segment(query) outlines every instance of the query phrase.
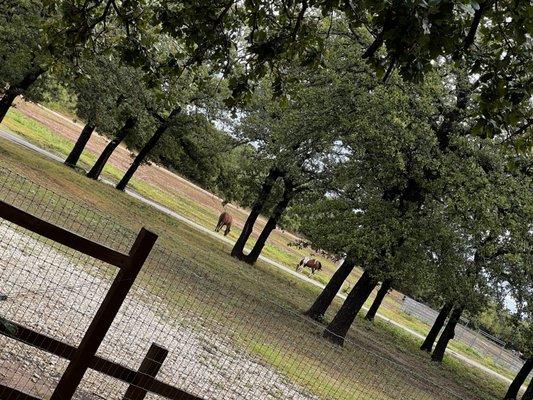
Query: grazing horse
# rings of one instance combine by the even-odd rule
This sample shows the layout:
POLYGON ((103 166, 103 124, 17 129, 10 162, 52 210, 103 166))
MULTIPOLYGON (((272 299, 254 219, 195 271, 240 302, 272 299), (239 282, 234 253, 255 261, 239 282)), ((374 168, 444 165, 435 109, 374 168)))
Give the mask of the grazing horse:
POLYGON ((321 270, 322 266, 321 262, 315 259, 307 257, 304 257, 299 263, 296 268, 296 271, 299 271, 302 267, 306 267, 311 269, 313 275, 315 272, 315 270, 321 270))
POLYGON ((227 212, 225 211, 220 214, 220 216, 218 222, 215 229, 215 232, 219 232, 221 228, 225 226, 224 236, 228 235, 230 231, 233 219, 231 215, 227 212))

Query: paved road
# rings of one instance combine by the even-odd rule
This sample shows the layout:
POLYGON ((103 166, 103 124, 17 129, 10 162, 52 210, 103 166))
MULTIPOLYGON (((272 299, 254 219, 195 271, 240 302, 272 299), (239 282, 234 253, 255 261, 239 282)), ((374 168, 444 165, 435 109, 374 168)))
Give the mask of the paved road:
MULTIPOLYGON (((163 212, 201 232, 211 236, 232 246, 234 242, 226 237, 200 225, 193 221, 158 203, 144 197, 132 190, 126 188, 126 193, 139 200, 163 212)), ((64 158, 52 153, 33 144, 18 136, 4 130, 0 130, 0 137, 20 145, 37 152, 40 154, 59 162, 63 162, 64 158)), ((507 383, 512 382, 508 378, 473 360, 452 350, 448 350, 448 353, 456 358, 489 374, 507 383)), ((298 273, 293 269, 266 257, 260 256, 261 260, 285 272, 320 288, 324 288, 324 285, 302 274, 298 273)), ((377 317, 403 330, 420 339, 424 339, 423 335, 409 328, 378 313, 377 317)), ((346 295, 338 294, 341 299, 345 299, 346 295)), ((112 182, 103 180, 105 183, 110 184, 112 182)), ((368 308, 364 307, 365 311, 368 308)))

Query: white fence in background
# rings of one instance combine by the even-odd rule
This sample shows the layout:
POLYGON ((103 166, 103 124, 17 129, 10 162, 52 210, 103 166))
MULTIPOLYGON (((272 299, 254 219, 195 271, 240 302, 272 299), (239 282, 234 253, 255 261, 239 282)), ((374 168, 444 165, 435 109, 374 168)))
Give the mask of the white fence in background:
MULTIPOLYGON (((516 352, 506 348, 506 343, 487 333, 482 330, 469 327, 468 321, 466 324, 459 324, 456 329, 455 340, 461 341, 482 357, 489 358, 496 364, 506 368, 516 373, 520 370, 524 362, 516 352)), ((405 296, 401 307, 401 311, 422 321, 432 325, 439 313, 430 307, 407 296, 405 296)))

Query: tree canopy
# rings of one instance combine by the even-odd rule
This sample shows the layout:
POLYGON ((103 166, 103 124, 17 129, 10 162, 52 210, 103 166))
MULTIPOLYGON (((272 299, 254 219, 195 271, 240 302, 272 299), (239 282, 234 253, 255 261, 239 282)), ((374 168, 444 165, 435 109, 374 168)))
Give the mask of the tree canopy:
MULTIPOLYGON (((357 263, 364 273, 325 332, 340 343, 363 304, 379 282, 441 307, 442 326, 450 313, 435 359, 439 359, 463 313, 486 323, 512 297, 517 309, 505 311, 516 330, 514 343, 524 351, 531 349, 532 266, 531 241, 533 206, 531 201, 532 79, 531 57, 533 25, 532 5, 520 0, 390 0, 158 1, 136 0, 10 0, 0 2, 0 121, 19 94, 37 99, 58 88, 72 96, 76 114, 86 125, 66 163, 75 166, 94 129, 111 139, 87 175, 96 180, 113 151, 122 143, 137 154, 116 188, 124 189, 139 166, 150 159, 183 174, 203 186, 252 209, 231 255, 253 264, 257 260, 270 233, 286 219, 315 246, 347 258, 307 314, 314 318, 321 317, 357 263), (249 255, 243 250, 261 213, 268 219, 249 255)), ((426 350, 431 350, 439 328, 426 350)))

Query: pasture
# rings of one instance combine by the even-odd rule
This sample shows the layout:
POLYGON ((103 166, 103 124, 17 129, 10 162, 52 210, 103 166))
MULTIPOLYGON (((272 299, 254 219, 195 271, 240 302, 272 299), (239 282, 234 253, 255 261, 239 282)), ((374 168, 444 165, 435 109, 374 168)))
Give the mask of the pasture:
MULTIPOLYGON (((214 229, 219 214, 222 209, 221 199, 173 173, 152 163, 142 166, 130 185, 138 193, 180 214, 210 230, 214 229)), ((81 127, 70 119, 32 103, 18 101, 16 109, 11 109, 4 121, 5 126, 22 137, 39 146, 63 157, 67 155, 78 135, 81 127)), ((288 245, 298 239, 288 232, 275 229, 267 243, 264 253, 268 258, 289 266, 296 266, 301 258, 313 253, 308 249, 301 249, 288 245)), ((429 328, 428 324, 401 312, 401 293, 394 292, 386 297, 380 311, 382 315, 422 335, 428 334, 429 328)), ((469 348, 467 344, 457 340, 451 342, 450 348, 455 351, 511 380, 516 372, 496 363, 491 359, 469 348)), ((117 182, 131 161, 131 153, 125 148, 119 146, 104 169, 104 178, 112 182, 117 182)), ((107 141, 104 137, 94 134, 91 138, 82 156, 80 165, 87 170, 94 162, 98 153, 102 151, 107 141)), ((331 260, 318 256, 324 268, 312 275, 309 269, 304 269, 301 273, 324 284, 328 281, 336 267, 331 260)), ((230 204, 228 207, 234 217, 234 225, 229 236, 233 241, 238 237, 248 211, 230 204)), ((360 276, 361 272, 357 267, 349 277, 342 291, 346 294, 360 276)), ((264 218, 259 218, 249 243, 254 243, 265 222, 264 218)))
POLYGON ((165 398, 171 400, 252 399, 337 400, 464 400, 533 399, 533 277, 531 250, 533 217, 531 161, 532 104, 530 100, 531 12, 522 2, 460 2, 213 1, 148 1, 8 0, 0 2, 0 355, 0 400, 75 400, 165 398))
MULTIPOLYGON (((173 210, 195 222, 210 229, 214 229, 218 217, 222 209, 222 199, 202 189, 185 179, 153 164, 142 166, 132 180, 130 187, 139 193, 173 210)), ((7 128, 39 146, 62 156, 66 156, 77 138, 81 127, 61 115, 49 112, 35 104, 19 101, 16 108, 10 111, 4 123, 7 128)), ((276 261, 295 267, 302 257, 310 255, 312 251, 287 245, 299 239, 289 233, 278 229, 273 232, 265 249, 264 255, 276 261)), ((125 147, 119 147, 113 154, 104 170, 104 178, 114 182, 118 181, 131 162, 131 154, 125 147)), ((80 160, 80 166, 87 169, 95 162, 98 153, 102 151, 107 141, 104 137, 94 134, 89 141, 87 147, 80 160)), ((228 208, 234 218, 234 225, 228 238, 236 240, 247 217, 247 210, 230 204, 228 208)), ((317 255, 324 265, 323 275, 319 274, 316 279, 324 281, 334 272, 335 266, 332 261, 317 255)), ((254 228, 249 246, 253 245, 266 222, 262 216, 254 228)), ((348 280, 349 285, 355 283, 359 276, 359 272, 348 280)))
MULTIPOLYGON (((419 343, 403 332, 385 323, 378 322, 373 325, 359 319, 350 333, 350 345, 343 349, 334 348, 320 336, 322 327, 302 318, 301 314, 319 292, 317 288, 274 269, 261 262, 252 267, 228 257, 229 247, 178 222, 164 214, 102 183, 87 185, 83 175, 8 142, 0 140, 1 166, 20 173, 48 190, 34 194, 43 197, 37 204, 46 204, 51 214, 61 214, 61 202, 50 201, 55 192, 68 199, 82 210, 95 210, 97 215, 104 215, 128 232, 145 226, 160 234, 159 243, 163 250, 178 255, 187 268, 150 268, 139 282, 145 286, 144 300, 137 291, 136 306, 158 305, 152 312, 157 313, 164 309, 169 310, 163 319, 171 322, 170 330, 190 329, 189 336, 206 351, 204 366, 208 370, 224 371, 227 376, 235 376, 243 363, 232 364, 228 361, 236 358, 235 354, 262 367, 266 375, 257 385, 261 386, 273 379, 277 382, 271 394, 272 398, 286 398, 287 393, 297 396, 318 396, 335 399, 348 399, 355 392, 362 398, 387 399, 414 398, 443 399, 454 398, 447 389, 466 399, 499 399, 505 390, 504 384, 448 358, 443 366, 430 362, 428 357, 417 350, 419 343)), ((216 387, 223 391, 232 387, 231 382, 221 378, 216 387)), ((191 372, 190 381, 181 383, 188 385, 203 380, 191 372)), ((148 323, 151 318, 145 311, 146 319, 132 322, 148 323)), ((166 332, 169 328, 156 326, 155 331, 166 332)), ((340 305, 336 302, 331 313, 340 305)), ((73 212, 74 217, 83 213, 73 212)), ((179 342, 176 337, 171 343, 179 342)))

